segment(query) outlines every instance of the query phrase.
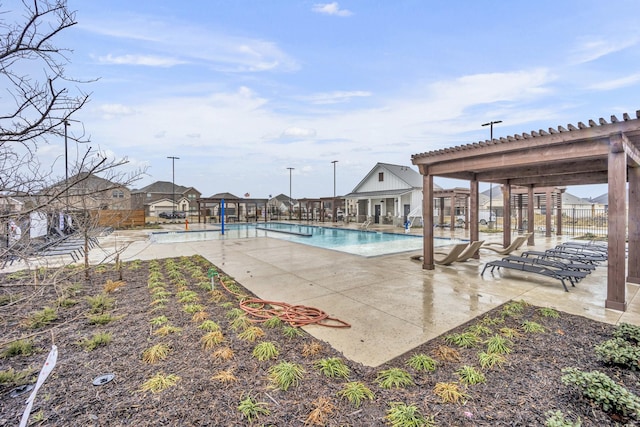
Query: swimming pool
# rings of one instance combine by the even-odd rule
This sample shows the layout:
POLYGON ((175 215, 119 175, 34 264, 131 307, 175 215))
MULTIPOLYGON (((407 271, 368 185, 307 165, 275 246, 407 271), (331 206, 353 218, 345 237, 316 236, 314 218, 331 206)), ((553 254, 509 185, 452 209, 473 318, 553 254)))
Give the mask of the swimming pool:
MULTIPOLYGON (((234 239, 256 237, 268 237, 280 239, 322 248, 344 252, 367 257, 418 250, 422 249, 422 236, 362 230, 345 229, 345 228, 271 222, 267 223, 233 224, 225 225, 225 235, 218 229, 191 231, 157 232, 151 234, 151 241, 155 243, 171 243, 210 240, 225 239, 234 239)), ((445 238, 435 238, 434 246, 445 246, 461 242, 445 238)))

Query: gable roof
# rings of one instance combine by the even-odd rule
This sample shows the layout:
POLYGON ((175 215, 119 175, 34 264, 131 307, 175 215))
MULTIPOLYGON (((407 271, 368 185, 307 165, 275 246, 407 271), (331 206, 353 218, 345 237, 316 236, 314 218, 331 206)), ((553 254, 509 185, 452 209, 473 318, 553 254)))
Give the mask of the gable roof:
POLYGON ((369 172, 356 186, 351 193, 357 193, 359 188, 379 169, 381 168, 387 171, 406 183, 408 187, 417 189, 422 188, 422 175, 409 166, 397 165, 379 162, 369 172))
POLYGON ((162 181, 157 181, 140 189, 132 190, 132 193, 149 193, 170 194, 175 192, 177 194, 182 194, 192 189, 193 189, 200 194, 200 192, 192 187, 187 187, 175 184, 175 189, 172 182, 162 181))

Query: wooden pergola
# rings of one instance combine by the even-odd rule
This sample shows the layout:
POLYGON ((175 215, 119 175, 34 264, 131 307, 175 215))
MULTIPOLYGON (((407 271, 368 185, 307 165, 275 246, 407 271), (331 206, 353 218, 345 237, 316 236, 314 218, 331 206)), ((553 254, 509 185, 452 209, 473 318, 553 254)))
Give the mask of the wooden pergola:
MULTIPOLYGON (((612 115, 609 123, 601 117, 597 123, 590 119, 587 124, 582 123, 526 133, 413 155, 412 160, 423 176, 424 251, 423 256, 423 269, 434 269, 433 218, 433 179, 437 176, 470 181, 470 240, 478 240, 478 194, 479 182, 489 182, 503 185, 504 217, 511 218, 510 205, 512 186, 527 187, 528 200, 533 200, 535 189, 544 187, 608 183, 608 243, 607 296, 604 307, 625 311, 627 306, 625 291, 626 281, 640 284, 640 109, 633 119, 625 112, 622 121, 612 115), (628 235, 628 260, 626 249, 628 235), (627 181, 629 185, 627 202, 627 181)), ((503 229, 503 245, 510 245, 512 232, 510 221, 505 221, 503 229)), ((534 203, 527 203, 528 217, 533 218, 534 203)), ((533 221, 527 221, 528 232, 533 232, 533 221)), ((534 244, 533 233, 528 244, 534 244)))

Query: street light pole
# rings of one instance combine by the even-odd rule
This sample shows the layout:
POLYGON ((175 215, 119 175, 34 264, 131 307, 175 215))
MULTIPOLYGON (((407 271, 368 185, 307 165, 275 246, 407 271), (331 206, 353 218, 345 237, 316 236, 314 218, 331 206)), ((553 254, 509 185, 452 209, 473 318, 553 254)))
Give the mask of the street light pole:
POLYGON ((289 193, 290 198, 289 203, 290 204, 289 209, 289 220, 293 219, 292 218, 292 210, 293 206, 292 199, 292 170, 296 169, 292 167, 288 167, 287 169, 289 170, 290 174, 290 189, 289 193))
MULTIPOLYGON (((481 126, 490 126, 490 140, 493 141, 493 126, 494 124, 503 123, 501 122, 503 121, 500 120, 496 121, 491 121, 487 123, 482 124, 481 126)), ((492 182, 490 182, 490 191, 489 212, 489 222, 492 222, 492 182)))
POLYGON ((175 160, 180 158, 179 157, 171 156, 166 157, 173 160, 172 161, 172 214, 177 211, 175 204, 175 160))
POLYGON ((335 222, 337 222, 337 217, 336 196, 336 164, 339 160, 335 160, 331 162, 333 165, 333 202, 332 200, 333 220, 335 222))
POLYGON ((66 119, 63 123, 64 123, 64 130, 65 152, 65 188, 68 184, 68 143, 67 145, 68 134, 67 129, 70 124, 66 119))

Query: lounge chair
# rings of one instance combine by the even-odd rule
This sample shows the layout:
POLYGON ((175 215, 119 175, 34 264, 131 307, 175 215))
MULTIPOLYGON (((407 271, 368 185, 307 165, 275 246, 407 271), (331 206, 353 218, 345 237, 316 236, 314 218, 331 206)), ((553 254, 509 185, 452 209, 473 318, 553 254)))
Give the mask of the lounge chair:
POLYGON ((501 243, 493 242, 482 245, 479 249, 487 249, 495 252, 502 255, 508 255, 514 251, 519 249, 528 239, 531 235, 528 233, 523 235, 522 235, 515 238, 510 245, 505 248, 500 247, 500 248, 493 247, 492 245, 501 245, 501 243))
POLYGON ((363 229, 367 229, 371 223, 371 221, 370 219, 366 219, 361 225, 360 223, 360 228, 363 229))
MULTIPOLYGON (((446 253, 440 252, 436 252, 434 253, 446 255, 442 258, 438 259, 434 257, 434 263, 440 265, 449 265, 456 261, 469 245, 468 243, 464 243, 460 244, 457 244, 452 248, 450 252, 446 253)), ((423 257, 423 255, 414 255, 409 258, 415 261, 420 261, 423 257)))
POLYGON ((484 241, 472 241, 468 246, 458 257, 455 262, 464 262, 474 257, 476 253, 484 243, 484 241))
POLYGON ((517 262, 512 262, 505 259, 487 262, 485 265, 481 273, 481 277, 483 275, 487 268, 491 267, 492 274, 495 268, 507 268, 524 272, 537 274, 556 279, 560 281, 565 291, 568 292, 568 289, 564 280, 569 280, 573 287, 575 286, 574 282, 570 279, 574 276, 572 271, 569 275, 565 271, 552 268, 517 262))

